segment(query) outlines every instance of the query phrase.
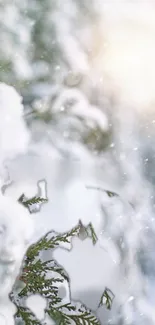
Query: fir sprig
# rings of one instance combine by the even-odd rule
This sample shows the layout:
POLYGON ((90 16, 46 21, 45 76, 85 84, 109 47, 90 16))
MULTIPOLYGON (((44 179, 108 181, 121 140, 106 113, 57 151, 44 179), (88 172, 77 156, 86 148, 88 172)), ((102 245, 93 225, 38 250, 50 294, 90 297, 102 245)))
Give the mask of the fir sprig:
POLYGON ((115 297, 113 293, 110 289, 106 288, 105 289, 102 295, 99 303, 99 307, 102 307, 100 306, 105 305, 108 310, 111 310, 114 297, 115 297))
MULTIPOLYGON (((16 320, 22 319, 24 325, 44 325, 44 323, 38 320, 29 308, 25 307, 25 299, 33 294, 39 294, 45 298, 47 302, 47 306, 45 313, 53 319, 57 325, 68 325, 72 324, 79 325, 100 325, 100 323, 96 316, 85 306, 81 304, 80 307, 71 302, 64 304, 62 299, 59 294, 58 284, 67 281, 69 286, 69 277, 63 268, 54 260, 42 261, 40 256, 42 252, 55 249, 63 244, 70 244, 72 237, 76 236, 80 237, 81 233, 92 239, 94 246, 98 239, 92 224, 91 223, 87 226, 83 226, 82 222, 80 221, 77 227, 66 233, 60 235, 53 232, 48 233, 36 243, 29 247, 23 263, 23 267, 20 275, 19 280, 23 282, 24 286, 18 294, 13 291, 10 296, 13 302, 16 304, 17 310, 15 317, 16 320)), ((47 202, 49 200, 35 196, 29 199, 28 200, 24 194, 17 200, 28 209, 33 205, 47 202)), ((105 290, 101 298, 99 306, 105 304, 108 309, 111 309, 113 297, 111 291, 105 290)), ((115 193, 104 190, 109 197, 118 196, 115 193)), ((98 188, 94 189, 103 190, 98 188)), ((93 187, 88 187, 93 189, 93 187)))
POLYGON ((29 308, 22 306, 20 306, 20 309, 19 307, 15 317, 17 318, 15 319, 22 319, 22 320, 24 323, 24 325, 45 325, 45 323, 43 323, 37 319, 37 317, 33 314, 29 308))
POLYGON ((39 197, 34 196, 34 197, 28 200, 27 200, 24 202, 23 203, 26 207, 30 205, 44 203, 48 201, 47 199, 39 197))
POLYGON ((27 263, 30 262, 30 263, 39 255, 40 251, 54 249, 58 247, 63 243, 70 243, 71 238, 79 233, 79 226, 77 226, 67 233, 60 235, 52 235, 52 231, 48 233, 35 244, 30 247, 27 252, 26 259, 27 263))
POLYGON ((110 197, 117 197, 120 196, 116 193, 112 191, 107 190, 100 187, 92 186, 88 186, 87 184, 86 188, 91 190, 95 190, 99 191, 104 192, 110 197))
POLYGON ((95 245, 98 240, 98 238, 96 234, 93 226, 92 223, 90 223, 87 228, 88 233, 89 235, 92 239, 93 244, 95 245))
POLYGON ((100 323, 96 316, 87 308, 83 305, 81 305, 81 308, 79 308, 75 305, 69 303, 64 305, 63 305, 56 308, 51 308, 50 311, 47 311, 48 315, 54 320, 55 320, 56 324, 61 325, 65 325, 72 324, 73 322, 77 325, 100 325, 100 323))
POLYGON ((84 239, 88 237, 92 239, 93 245, 95 245, 98 240, 98 238, 96 234, 93 226, 92 223, 89 223, 87 227, 85 227, 82 223, 80 219, 79 224, 79 235, 80 239, 82 237, 84 239))
POLYGON ((26 199, 24 194, 22 194, 18 200, 18 201, 24 205, 24 206, 28 208, 30 206, 35 204, 39 204, 48 202, 49 201, 45 198, 43 198, 35 196, 29 199, 26 199))
POLYGON ((60 235, 49 233, 40 240, 35 244, 28 249, 27 254, 24 260, 23 267, 20 277, 20 279, 25 283, 25 287, 18 293, 18 299, 14 300, 14 293, 11 294, 12 300, 16 305, 17 311, 15 316, 16 320, 20 318, 22 319, 25 325, 42 325, 43 323, 39 321, 31 311, 26 307, 24 302, 26 298, 33 294, 37 293, 41 295, 46 299, 48 308, 46 308, 45 313, 51 317, 55 321, 57 325, 67 325, 75 323, 75 325, 100 325, 99 321, 93 313, 89 309, 82 305, 78 308, 75 304, 71 303, 63 304, 62 298, 59 296, 58 283, 62 283, 65 281, 67 281, 69 285, 69 280, 68 276, 61 266, 53 260, 45 261, 40 260, 40 253, 45 250, 49 250, 54 249, 63 243, 70 243, 71 238, 78 235, 79 231, 79 225, 66 234, 60 235), (49 277, 50 273, 52 277, 49 277))

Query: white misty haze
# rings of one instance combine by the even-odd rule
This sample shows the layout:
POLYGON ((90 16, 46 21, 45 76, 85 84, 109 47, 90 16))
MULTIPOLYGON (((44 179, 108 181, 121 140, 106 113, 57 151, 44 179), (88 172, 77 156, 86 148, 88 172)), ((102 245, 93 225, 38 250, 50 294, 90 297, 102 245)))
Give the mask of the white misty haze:
POLYGON ((16 156, 17 154, 24 153, 29 141, 29 133, 27 129, 22 116, 23 112, 22 99, 14 88, 1 83, 0 86, 0 109, 1 113, 0 142, 1 157, 0 166, 0 182, 1 186, 0 203, 0 320, 2 324, 6 318, 5 324, 14 324, 14 316, 16 309, 9 299, 9 295, 12 290, 13 285, 19 273, 24 256, 29 245, 32 241, 33 229, 33 221, 30 217, 29 213, 15 200, 8 198, 3 195, 3 185, 8 185, 10 181, 8 169, 6 174, 6 161, 16 156))

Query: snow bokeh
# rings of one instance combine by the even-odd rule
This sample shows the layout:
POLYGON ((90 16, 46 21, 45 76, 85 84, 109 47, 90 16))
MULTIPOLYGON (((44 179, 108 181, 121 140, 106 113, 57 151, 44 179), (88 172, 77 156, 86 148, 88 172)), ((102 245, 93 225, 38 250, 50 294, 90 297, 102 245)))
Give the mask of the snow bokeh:
MULTIPOLYGON (((15 200, 5 197, 2 192, 3 186, 8 185, 9 181, 6 177, 6 173, 5 169, 7 160, 12 158, 19 154, 25 152, 29 139, 29 133, 23 120, 22 116, 23 112, 22 99, 13 88, 1 83, 0 86, 0 108, 1 112, 0 141, 1 158, 0 165, 0 171, 1 177, 0 182, 1 186, 0 203, 0 313, 1 317, 6 319, 6 324, 14 324, 14 320, 13 316, 16 311, 16 309, 9 299, 9 295, 20 270, 22 261, 26 251, 32 239, 33 231, 33 221, 30 217, 29 213, 15 200)), ((5 321, 2 318, 1 323, 5 321)))
POLYGON ((23 117, 24 109, 23 111, 22 99, 20 95, 18 95, 14 88, 1 83, 0 86, 0 107, 1 111, 0 130, 0 137, 1 159, 1 165, 5 162, 6 159, 10 159, 17 155, 26 151, 28 145, 29 139, 29 133, 24 122, 23 117))

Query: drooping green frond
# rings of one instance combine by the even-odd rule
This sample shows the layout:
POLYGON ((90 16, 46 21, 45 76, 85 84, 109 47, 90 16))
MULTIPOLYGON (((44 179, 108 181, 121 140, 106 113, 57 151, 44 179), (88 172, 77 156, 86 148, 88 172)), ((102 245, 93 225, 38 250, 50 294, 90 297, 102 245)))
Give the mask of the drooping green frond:
POLYGON ((92 186, 88 186, 87 184, 86 188, 91 190, 95 190, 107 193, 108 196, 111 197, 118 197, 119 195, 117 193, 104 189, 100 187, 92 186))
POLYGON ((67 325, 75 323, 75 325, 100 325, 99 321, 91 311, 83 305, 78 306, 72 302, 64 304, 59 294, 58 284, 67 281, 69 285, 69 278, 64 269, 54 260, 42 261, 40 257, 40 253, 45 250, 51 250, 56 248, 62 243, 70 243, 71 237, 79 235, 79 225, 67 233, 60 235, 49 233, 29 248, 25 257, 22 270, 19 279, 25 284, 14 300, 15 293, 13 291, 10 297, 17 307, 17 312, 15 316, 16 320, 21 318, 24 322, 25 325, 42 325, 42 324, 29 309, 25 307, 25 299, 33 294, 39 294, 45 298, 46 298, 48 308, 46 308, 45 313, 51 317, 55 321, 57 325, 67 325), (52 277, 48 277, 50 273, 52 277))
POLYGON ((112 305, 114 298, 115 297, 113 293, 110 289, 106 288, 105 289, 102 295, 99 303, 99 307, 103 305, 105 305, 108 310, 111 310, 112 305))
POLYGON ((100 325, 100 323, 96 316, 85 306, 83 305, 82 304, 80 308, 74 304, 68 303, 69 304, 62 305, 56 308, 51 308, 49 312, 48 313, 51 318, 55 321, 57 325, 65 325, 72 324, 74 323, 76 325, 100 325))
POLYGON ((26 260, 32 262, 39 254, 41 250, 48 250, 57 248, 61 243, 70 243, 71 238, 74 236, 78 235, 79 231, 79 226, 77 226, 67 233, 60 235, 52 235, 52 231, 48 233, 35 244, 30 247, 27 252, 26 260))
POLYGON ((98 238, 96 234, 93 226, 92 223, 90 223, 87 228, 87 230, 89 234, 89 235, 92 239, 93 244, 95 245, 98 240, 98 238))
POLYGON ((98 239, 97 235, 96 234, 93 226, 92 223, 88 224, 88 226, 86 227, 83 225, 81 221, 79 223, 80 230, 79 228, 79 237, 83 239, 84 239, 88 237, 92 239, 93 245, 95 245, 98 239))
POLYGON ((35 204, 45 203, 49 201, 47 199, 35 196, 29 199, 25 199, 25 195, 23 193, 18 200, 18 201, 24 205, 26 207, 28 207, 35 204))
MULTIPOLYGON (((54 260, 42 261, 41 257, 41 253, 48 250, 50 251, 66 244, 70 244, 73 237, 78 235, 80 239, 91 238, 94 245, 95 245, 98 239, 93 226, 91 222, 88 226, 84 226, 80 220, 79 224, 68 232, 63 234, 57 234, 54 232, 49 232, 35 244, 31 245, 28 250, 23 263, 23 267, 19 279, 24 284, 18 294, 13 291, 10 296, 11 300, 16 304, 17 312, 14 319, 22 319, 25 325, 44 325, 44 323, 38 320, 31 311, 31 310, 25 307, 25 300, 30 296, 34 294, 39 294, 45 298, 47 302, 47 306, 45 313, 55 321, 56 325, 100 325, 100 323, 96 316, 84 305, 80 304, 80 308, 77 304, 70 302, 64 304, 62 299, 59 295, 59 284, 64 282, 69 284, 69 279, 68 275, 62 267, 54 260)), ((35 196, 29 199, 28 200, 23 193, 18 201, 29 209, 32 205, 44 203, 49 200, 35 196)), ((112 304, 114 297, 113 293, 108 289, 106 288, 100 300, 99 307, 105 305, 107 309, 111 309, 112 304)), ((86 187, 90 189, 94 189, 106 192, 109 197, 118 196, 117 194, 109 191, 94 187, 86 187)))
POLYGON ((18 310, 16 314, 16 319, 22 319, 22 320, 24 323, 24 325, 43 325, 43 323, 37 319, 35 315, 31 312, 29 308, 21 306, 20 305, 20 309, 19 307, 18 310))
POLYGON ((119 195, 114 192, 110 192, 112 191, 105 190, 105 191, 109 197, 115 197, 119 195))

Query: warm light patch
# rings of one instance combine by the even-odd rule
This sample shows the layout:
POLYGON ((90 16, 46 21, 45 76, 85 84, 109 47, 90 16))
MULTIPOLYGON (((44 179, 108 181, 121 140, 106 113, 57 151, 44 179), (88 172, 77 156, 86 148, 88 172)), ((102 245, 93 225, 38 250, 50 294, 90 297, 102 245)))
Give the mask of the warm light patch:
POLYGON ((130 102, 139 106, 146 107, 155 100, 155 19, 152 19, 153 9, 155 14, 154 8, 147 7, 142 12, 142 8, 139 5, 139 11, 135 11, 136 7, 134 5, 130 7, 130 11, 122 11, 117 8, 115 12, 111 10, 106 12, 107 18, 103 23, 102 27, 104 37, 100 38, 100 48, 98 55, 95 59, 99 70, 103 72, 103 75, 108 77, 110 88, 120 100, 130 102))

